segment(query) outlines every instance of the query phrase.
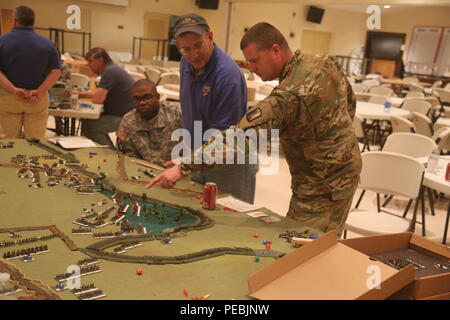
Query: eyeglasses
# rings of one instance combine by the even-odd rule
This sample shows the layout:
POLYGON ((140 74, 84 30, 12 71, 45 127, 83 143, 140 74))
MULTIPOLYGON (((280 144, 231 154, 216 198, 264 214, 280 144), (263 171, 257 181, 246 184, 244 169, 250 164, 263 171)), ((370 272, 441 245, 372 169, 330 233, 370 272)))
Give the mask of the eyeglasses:
POLYGON ((188 55, 194 50, 199 50, 205 46, 206 42, 205 41, 201 41, 195 44, 191 47, 186 47, 178 48, 179 53, 183 55, 188 55))
POLYGON ((142 102, 149 102, 155 98, 155 95, 151 94, 146 94, 142 96, 134 96, 132 97, 132 101, 137 104, 141 103, 142 102))

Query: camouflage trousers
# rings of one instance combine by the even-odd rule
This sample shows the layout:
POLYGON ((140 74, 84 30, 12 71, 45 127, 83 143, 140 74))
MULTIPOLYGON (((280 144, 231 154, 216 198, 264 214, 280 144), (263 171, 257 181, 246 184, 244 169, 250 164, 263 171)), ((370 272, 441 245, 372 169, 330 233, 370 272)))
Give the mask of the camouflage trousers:
POLYGON ((350 196, 340 199, 332 199, 331 195, 307 196, 298 196, 293 194, 291 198, 289 209, 287 216, 302 223, 306 226, 319 230, 325 233, 331 230, 336 230, 339 238, 340 237, 345 227, 345 223, 351 207, 354 194, 358 186, 354 186, 353 190, 349 191, 350 196))

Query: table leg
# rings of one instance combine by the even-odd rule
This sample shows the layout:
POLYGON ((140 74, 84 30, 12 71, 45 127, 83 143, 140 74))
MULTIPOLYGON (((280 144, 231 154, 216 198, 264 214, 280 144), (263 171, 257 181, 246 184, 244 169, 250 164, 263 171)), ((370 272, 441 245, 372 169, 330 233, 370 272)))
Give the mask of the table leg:
POLYGON ((68 136, 70 135, 69 132, 69 118, 65 117, 64 120, 64 136, 68 136))
POLYGON ((446 242, 448 229, 450 216, 450 203, 449 201, 449 205, 448 207, 446 220, 445 224, 443 240, 443 242, 442 242, 445 246, 446 242))
POLYGON ((416 200, 414 208, 413 216, 410 227, 410 231, 414 233, 415 231, 415 227, 417 216, 417 212, 418 206, 420 199, 420 192, 418 198, 416 198, 416 200))
POLYGON ((55 131, 58 136, 63 135, 64 130, 63 127, 63 119, 60 117, 55 117, 55 131))
POLYGON ((422 186, 420 191, 421 193, 421 201, 422 219, 422 236, 424 236, 425 238, 426 234, 425 215, 425 197, 424 186, 422 186))
POLYGON ((433 216, 435 216, 434 203, 433 194, 431 189, 430 188, 426 188, 428 192, 429 201, 430 205, 430 209, 433 216))
POLYGON ((76 120, 75 118, 71 118, 70 121, 71 122, 70 127, 70 134, 71 136, 75 136, 76 134, 75 135, 76 125, 76 120))

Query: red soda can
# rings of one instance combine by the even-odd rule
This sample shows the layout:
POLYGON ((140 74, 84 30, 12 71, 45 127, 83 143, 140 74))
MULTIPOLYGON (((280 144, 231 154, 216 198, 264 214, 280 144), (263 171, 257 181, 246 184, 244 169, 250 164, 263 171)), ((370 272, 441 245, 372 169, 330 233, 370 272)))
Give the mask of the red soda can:
POLYGON ((214 210, 216 207, 217 191, 217 187, 216 183, 211 182, 207 182, 204 186, 203 201, 202 207, 205 209, 214 210))
POLYGON ((446 180, 446 181, 450 181, 450 163, 448 163, 445 176, 446 180))

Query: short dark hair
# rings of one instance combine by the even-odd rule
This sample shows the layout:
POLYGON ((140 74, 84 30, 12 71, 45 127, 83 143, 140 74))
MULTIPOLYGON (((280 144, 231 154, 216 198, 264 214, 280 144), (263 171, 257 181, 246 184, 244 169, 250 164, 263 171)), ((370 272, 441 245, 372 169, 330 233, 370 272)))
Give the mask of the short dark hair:
POLYGON ((270 49, 274 44, 278 44, 281 48, 285 50, 289 50, 289 46, 285 38, 277 28, 270 24, 265 22, 262 22, 257 24, 252 27, 246 32, 241 40, 240 45, 241 50, 247 48, 251 43, 255 43, 258 49, 259 50, 266 49, 270 49))
POLYGON ((103 62, 106 63, 104 64, 112 62, 112 60, 107 52, 104 48, 98 47, 97 47, 90 49, 85 55, 84 57, 86 60, 92 56, 96 59, 103 58, 103 62))
POLYGON ((152 80, 146 79, 139 79, 132 85, 131 89, 133 89, 137 87, 143 86, 147 86, 154 87, 156 91, 156 84, 152 80))
POLYGON ((15 8, 14 14, 14 18, 19 24, 23 26, 28 27, 34 26, 35 20, 35 15, 34 11, 30 8, 22 5, 15 8))

